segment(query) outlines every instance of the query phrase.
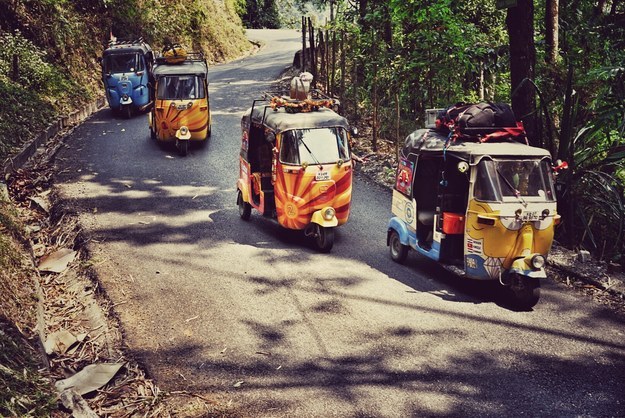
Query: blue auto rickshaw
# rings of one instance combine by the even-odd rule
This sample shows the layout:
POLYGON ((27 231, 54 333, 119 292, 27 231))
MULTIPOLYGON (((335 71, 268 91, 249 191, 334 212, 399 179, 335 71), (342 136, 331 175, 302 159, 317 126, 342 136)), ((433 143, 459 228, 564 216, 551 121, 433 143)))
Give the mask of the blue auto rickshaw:
POLYGON ((109 106, 114 112, 118 112, 128 118, 136 111, 141 111, 148 107, 152 101, 150 95, 152 80, 151 70, 154 57, 152 50, 142 39, 132 41, 111 41, 103 53, 101 62, 102 68, 102 78, 109 106))

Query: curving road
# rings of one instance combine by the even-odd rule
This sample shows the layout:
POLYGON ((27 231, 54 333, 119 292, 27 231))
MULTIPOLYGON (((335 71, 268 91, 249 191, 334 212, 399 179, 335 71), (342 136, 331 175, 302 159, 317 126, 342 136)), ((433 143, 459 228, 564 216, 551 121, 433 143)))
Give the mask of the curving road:
POLYGON ((254 213, 249 224, 239 219, 235 200, 241 114, 291 61, 300 36, 296 31, 249 31, 250 36, 267 42, 258 55, 210 68, 210 98, 214 116, 213 135, 208 146, 191 150, 188 158, 179 157, 173 149, 159 148, 149 137, 146 114, 127 120, 114 118, 106 108, 75 130, 57 159, 57 186, 71 199, 93 241, 92 247, 101 285, 111 299, 122 324, 129 353, 145 364, 149 373, 164 390, 189 390, 215 399, 229 415, 257 417, 558 416, 625 416, 625 320, 593 301, 551 282, 544 283, 542 299, 532 312, 514 312, 500 305, 490 286, 464 282, 412 253, 404 266, 391 262, 385 242, 392 194, 356 175, 350 222, 338 229, 332 254, 318 254, 307 241, 254 213))

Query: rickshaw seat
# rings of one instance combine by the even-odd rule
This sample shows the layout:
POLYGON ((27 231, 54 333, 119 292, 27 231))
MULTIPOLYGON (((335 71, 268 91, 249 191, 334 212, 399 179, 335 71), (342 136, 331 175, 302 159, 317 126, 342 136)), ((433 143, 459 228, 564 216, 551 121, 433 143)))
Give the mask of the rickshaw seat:
POLYGON ((420 210, 417 215, 417 219, 421 224, 430 226, 434 224, 434 217, 435 213, 434 211, 420 210))

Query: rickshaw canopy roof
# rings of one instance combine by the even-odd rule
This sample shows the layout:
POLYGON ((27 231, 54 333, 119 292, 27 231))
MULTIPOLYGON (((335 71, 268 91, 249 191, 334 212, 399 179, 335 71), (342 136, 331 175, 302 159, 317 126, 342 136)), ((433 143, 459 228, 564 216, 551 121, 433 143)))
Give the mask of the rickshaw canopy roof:
POLYGON ((112 55, 116 54, 137 53, 144 55, 151 51, 151 49, 148 44, 142 43, 125 43, 120 44, 115 44, 111 46, 104 50, 103 55, 104 56, 112 55))
POLYGON ((303 129, 322 128, 341 127, 345 129, 349 129, 349 123, 346 119, 330 109, 324 108, 311 112, 287 113, 284 108, 279 108, 276 112, 268 106, 259 105, 248 109, 242 118, 243 124, 249 128, 251 116, 254 122, 263 124, 277 133, 294 129, 303 129))
POLYGON ((164 63, 155 65, 153 68, 153 73, 155 77, 182 75, 195 75, 206 76, 208 71, 206 64, 202 61, 194 60, 192 61, 186 61, 175 64, 170 64, 164 63))
POLYGON ((479 159, 484 156, 503 157, 539 157, 550 156, 549 151, 541 148, 531 146, 515 141, 488 142, 480 143, 482 142, 465 141, 459 140, 451 142, 445 148, 448 136, 434 129, 418 129, 410 134, 406 139, 402 153, 405 158, 410 154, 425 154, 427 153, 453 155, 461 159, 469 161, 479 159))

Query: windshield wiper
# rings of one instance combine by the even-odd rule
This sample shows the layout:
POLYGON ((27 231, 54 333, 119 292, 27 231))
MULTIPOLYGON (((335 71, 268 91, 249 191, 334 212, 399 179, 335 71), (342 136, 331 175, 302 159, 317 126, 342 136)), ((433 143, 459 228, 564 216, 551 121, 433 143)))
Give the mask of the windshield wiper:
POLYGON ((509 181, 500 171, 499 169, 495 167, 495 170, 499 176, 503 179, 507 186, 512 190, 514 194, 524 206, 528 206, 527 205, 526 201, 522 198, 520 191, 515 188, 509 181))
POLYGON ((299 142, 305 147, 307 151, 313 159, 320 169, 323 169, 323 166, 315 156, 307 145, 302 138, 299 138, 299 142))

